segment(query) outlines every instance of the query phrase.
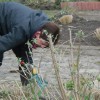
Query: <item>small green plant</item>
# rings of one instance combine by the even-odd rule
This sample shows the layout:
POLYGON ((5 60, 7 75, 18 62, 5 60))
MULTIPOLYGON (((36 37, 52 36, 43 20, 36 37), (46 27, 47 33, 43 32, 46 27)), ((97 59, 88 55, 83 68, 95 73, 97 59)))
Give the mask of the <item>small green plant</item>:
POLYGON ((2 91, 0 91, 0 98, 6 98, 8 96, 8 92, 4 90, 2 91))
POLYGON ((100 82, 100 73, 97 77, 98 82, 100 82))
POLYGON ((76 37, 81 38, 79 39, 83 38, 84 34, 85 33, 81 30, 79 30, 76 34, 75 32, 76 36, 76 37))
POLYGON ((72 80, 68 80, 64 85, 67 90, 73 90, 74 88, 74 84, 72 80))

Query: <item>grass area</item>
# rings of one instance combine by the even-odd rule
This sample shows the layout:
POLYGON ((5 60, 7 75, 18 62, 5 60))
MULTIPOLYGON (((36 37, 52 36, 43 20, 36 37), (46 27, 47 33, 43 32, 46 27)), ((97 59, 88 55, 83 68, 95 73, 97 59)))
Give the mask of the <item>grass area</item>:
POLYGON ((52 17, 57 14, 60 10, 42 10, 50 17, 52 17))

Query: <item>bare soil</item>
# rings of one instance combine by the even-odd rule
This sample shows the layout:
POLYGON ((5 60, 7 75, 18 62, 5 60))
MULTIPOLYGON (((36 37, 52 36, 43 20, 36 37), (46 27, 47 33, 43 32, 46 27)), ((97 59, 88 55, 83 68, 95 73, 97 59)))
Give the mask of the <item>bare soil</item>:
POLYGON ((93 11, 95 12, 90 11, 92 12, 86 12, 82 13, 84 12, 79 12, 78 15, 73 15, 74 17, 73 22, 67 25, 61 25, 61 30, 62 28, 61 33, 61 39, 60 37, 61 42, 60 40, 61 43, 69 40, 70 39, 69 36, 69 30, 68 30, 70 27, 72 34, 72 38, 76 40, 73 41, 76 42, 76 45, 78 40, 76 37, 76 33, 80 30, 82 30, 84 33, 84 35, 81 41, 82 46, 83 45, 87 45, 98 46, 100 43, 100 41, 96 38, 94 38, 94 34, 93 34, 96 29, 96 28, 100 28, 100 20, 99 16, 100 18, 100 12, 98 15, 98 12, 93 11))

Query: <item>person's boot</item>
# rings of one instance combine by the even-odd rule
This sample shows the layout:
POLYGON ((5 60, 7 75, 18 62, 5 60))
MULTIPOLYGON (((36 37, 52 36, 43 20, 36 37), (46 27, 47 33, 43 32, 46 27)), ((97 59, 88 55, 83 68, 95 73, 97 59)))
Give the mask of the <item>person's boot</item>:
POLYGON ((22 85, 22 86, 26 86, 28 83, 29 85, 30 73, 28 70, 29 69, 24 69, 23 71, 21 67, 19 67, 20 77, 22 85))
POLYGON ((43 97, 39 97, 39 100, 47 100, 43 97))

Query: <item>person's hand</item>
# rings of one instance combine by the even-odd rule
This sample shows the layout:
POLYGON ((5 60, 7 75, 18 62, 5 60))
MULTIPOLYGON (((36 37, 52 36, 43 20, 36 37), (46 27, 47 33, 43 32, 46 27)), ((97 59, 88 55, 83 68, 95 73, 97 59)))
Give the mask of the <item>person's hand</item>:
POLYGON ((44 48, 48 46, 49 45, 48 41, 47 41, 42 38, 41 37, 42 32, 40 31, 38 31, 34 34, 33 39, 35 39, 35 42, 31 45, 33 45, 33 48, 39 47, 44 48))

